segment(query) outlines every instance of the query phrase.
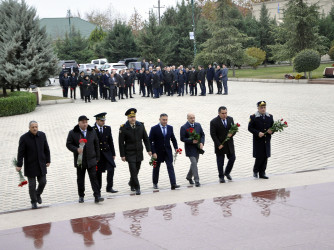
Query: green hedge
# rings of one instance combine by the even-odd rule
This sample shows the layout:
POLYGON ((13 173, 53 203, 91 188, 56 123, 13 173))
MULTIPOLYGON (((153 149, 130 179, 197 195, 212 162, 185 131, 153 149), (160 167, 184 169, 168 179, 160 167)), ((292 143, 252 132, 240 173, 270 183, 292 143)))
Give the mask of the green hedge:
POLYGON ((1 97, 0 100, 0 117, 6 116, 10 116, 19 114, 28 113, 34 111, 36 107, 37 102, 36 97, 36 95, 28 92, 13 92, 9 93, 8 97, 1 97))

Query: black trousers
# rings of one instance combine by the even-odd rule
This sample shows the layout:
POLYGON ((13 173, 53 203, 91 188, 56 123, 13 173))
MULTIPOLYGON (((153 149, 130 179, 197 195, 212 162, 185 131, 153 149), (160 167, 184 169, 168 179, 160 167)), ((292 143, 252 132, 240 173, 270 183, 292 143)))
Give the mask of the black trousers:
POLYGON ((94 99, 98 99, 98 87, 97 86, 93 88, 93 97, 94 99))
POLYGON ((197 84, 190 84, 190 94, 193 95, 197 95, 197 84))
POLYGON ((81 167, 77 167, 77 179, 78 193, 79 197, 84 197, 85 195, 85 178, 86 170, 87 170, 89 177, 91 185, 94 195, 94 197, 100 197, 100 190, 97 178, 96 173, 97 172, 95 167, 93 167, 86 169, 83 165, 82 169, 81 167))
POLYGON ((268 157, 266 157, 265 155, 260 157, 255 158, 255 163, 253 168, 253 172, 255 173, 259 173, 260 177, 261 176, 265 175, 266 167, 267 167, 268 157))
POLYGON ((213 80, 208 80, 208 83, 209 93, 213 93, 213 80))
POLYGON ((128 99, 128 94, 131 98, 132 96, 131 90, 132 86, 130 85, 131 86, 126 86, 125 90, 125 94, 128 99))
POLYGON ((63 87, 63 97, 68 97, 68 87, 63 87))
POLYGON ((216 155, 217 164, 219 176, 219 178, 224 179, 224 174, 230 174, 232 170, 234 163, 236 159, 236 157, 234 153, 232 154, 228 153, 230 154, 226 154, 227 158, 228 158, 228 162, 226 166, 225 173, 224 170, 224 164, 225 154, 221 155, 216 155))
POLYGON ((218 89, 217 93, 221 94, 222 92, 222 82, 221 81, 217 81, 217 89, 218 89))
POLYGON ((103 86, 101 87, 100 85, 99 92, 100 94, 100 98, 104 98, 104 87, 103 86))
MULTIPOLYGON (((111 190, 109 189, 113 188, 113 183, 114 171, 114 167, 109 170, 107 170, 107 176, 106 181, 107 179, 106 191, 111 190)), ((100 191, 102 187, 102 174, 103 172, 98 170, 96 173, 97 179, 99 186, 100 191)))
POLYGON ((147 96, 148 98, 151 94, 151 97, 153 97, 153 92, 152 85, 148 86, 147 87, 147 96))
POLYGON ((71 99, 72 98, 76 99, 76 87, 72 88, 70 90, 71 99))
POLYGON ((129 181, 130 186, 136 189, 140 189, 140 185, 139 183, 138 176, 141 164, 141 162, 128 162, 129 166, 130 176, 130 183, 129 181))
MULTIPOLYGON (((164 162, 166 162, 167 169, 170 181, 171 186, 176 185, 176 180, 175 173, 173 165, 173 161, 168 159, 164 162)), ((153 184, 158 184, 159 178, 159 174, 161 163, 162 162, 157 161, 157 164, 155 168, 153 168, 152 175, 152 180, 153 184)))
POLYGON ((89 96, 85 96, 85 102, 87 102, 87 99, 90 103, 90 94, 89 96))
POLYGON ((83 91, 83 87, 81 84, 79 88, 80 88, 80 96, 83 101, 84 98, 83 91))
POLYGON ((32 177, 28 177, 29 189, 29 193, 31 201, 31 203, 36 203, 37 201, 37 195, 40 196, 43 192, 44 189, 46 185, 46 175, 40 175, 42 176, 32 177), (38 184, 37 191, 36 188, 36 179, 37 177, 38 184))

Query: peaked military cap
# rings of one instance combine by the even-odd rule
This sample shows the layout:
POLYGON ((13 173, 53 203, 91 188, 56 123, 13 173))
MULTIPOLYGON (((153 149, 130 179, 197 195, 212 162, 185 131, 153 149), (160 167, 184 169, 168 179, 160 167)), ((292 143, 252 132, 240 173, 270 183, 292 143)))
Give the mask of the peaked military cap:
POLYGON ((96 117, 96 120, 102 120, 103 121, 107 119, 105 117, 107 113, 105 112, 98 114, 93 117, 96 117))
POLYGON ((126 116, 131 117, 135 117, 137 112, 138 111, 134 108, 131 108, 127 110, 125 114, 126 116))
POLYGON ((257 107, 262 106, 266 106, 266 102, 264 101, 260 101, 257 103, 257 107))

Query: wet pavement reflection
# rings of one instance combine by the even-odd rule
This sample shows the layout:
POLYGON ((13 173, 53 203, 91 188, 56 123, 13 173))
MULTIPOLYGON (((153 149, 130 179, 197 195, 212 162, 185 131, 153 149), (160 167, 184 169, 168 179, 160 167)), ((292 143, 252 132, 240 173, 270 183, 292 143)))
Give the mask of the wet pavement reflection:
POLYGON ((185 249, 194 248, 199 249, 270 248, 283 248, 288 247, 325 249, 334 248, 334 241, 332 237, 334 230, 334 183, 327 183, 302 187, 286 188, 257 192, 249 194, 237 195, 165 205, 75 219, 0 231, 0 249, 17 249, 21 248, 28 249, 122 249, 185 249))

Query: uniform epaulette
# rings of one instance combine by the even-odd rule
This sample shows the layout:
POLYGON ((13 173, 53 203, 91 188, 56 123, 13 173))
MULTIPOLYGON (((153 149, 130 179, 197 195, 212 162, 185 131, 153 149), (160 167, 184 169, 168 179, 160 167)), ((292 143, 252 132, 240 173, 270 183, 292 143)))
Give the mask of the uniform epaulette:
POLYGON ((253 116, 255 116, 255 114, 250 115, 253 116))
POLYGON ((144 122, 139 122, 143 125, 144 125, 144 122))
POLYGON ((119 127, 121 128, 126 124, 123 124, 119 127))

